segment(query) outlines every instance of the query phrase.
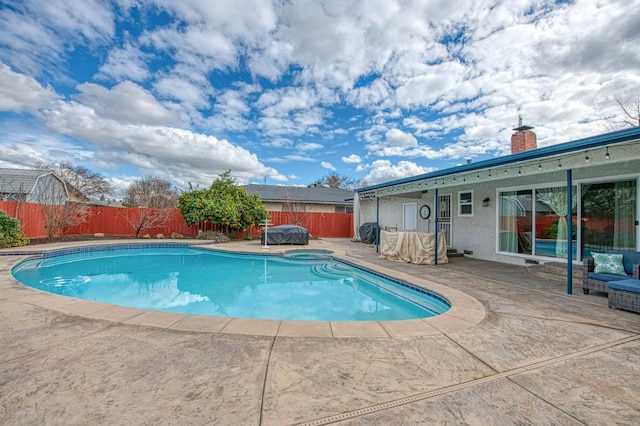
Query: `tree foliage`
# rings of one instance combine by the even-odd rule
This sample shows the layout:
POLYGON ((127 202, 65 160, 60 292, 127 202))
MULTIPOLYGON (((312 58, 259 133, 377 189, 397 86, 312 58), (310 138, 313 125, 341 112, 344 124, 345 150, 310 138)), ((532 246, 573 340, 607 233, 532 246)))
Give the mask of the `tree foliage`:
POLYGON ((63 161, 58 164, 48 165, 42 166, 43 169, 54 172, 60 178, 71 185, 81 193, 88 198, 105 196, 113 193, 113 186, 102 174, 94 172, 83 166, 76 166, 67 161, 63 161))
POLYGON ((86 205, 68 200, 67 187, 59 181, 57 177, 50 175, 42 179, 42 187, 35 197, 35 202, 40 205, 40 209, 44 222, 47 240, 51 240, 58 236, 64 235, 69 229, 86 221, 88 210, 86 205))
POLYGON ((631 100, 626 100, 619 96, 615 96, 615 101, 619 110, 619 115, 616 117, 608 120, 610 129, 612 130, 616 130, 624 128, 640 126, 640 95, 631 100))
POLYGON ((249 195, 244 188, 236 185, 230 171, 226 171, 207 189, 189 191, 182 194, 179 198, 178 207, 186 221, 189 225, 201 222, 206 222, 216 224, 222 228, 230 235, 235 232, 247 230, 252 226, 259 226, 262 221, 268 219, 268 214, 262 202, 257 194, 249 195))
POLYGON ((146 176, 136 180, 130 184, 124 192, 123 205, 127 207, 164 208, 175 208, 178 202, 179 192, 172 183, 159 177, 150 176, 146 176))
POLYGON ((123 209, 123 215, 127 223, 135 232, 135 237, 138 238, 140 233, 144 230, 160 228, 164 227, 171 221, 171 209, 161 209, 142 207, 134 208, 123 209))
POLYGON ((359 186, 359 182, 357 179, 344 175, 339 174, 336 172, 332 172, 327 175, 323 177, 308 185, 308 187, 320 186, 324 186, 332 188, 353 189, 359 186))
POLYGON ((125 218, 130 227, 135 230, 137 238, 142 230, 149 229, 162 228, 170 221, 171 215, 170 209, 176 208, 178 203, 179 192, 172 183, 159 177, 150 176, 146 176, 131 183, 124 193, 123 204, 126 207, 132 207, 124 212, 125 218))
POLYGON ((8 215, 4 211, 0 210, 0 248, 6 248, 10 247, 23 246, 29 243, 28 239, 20 229, 20 224, 18 220, 8 215))

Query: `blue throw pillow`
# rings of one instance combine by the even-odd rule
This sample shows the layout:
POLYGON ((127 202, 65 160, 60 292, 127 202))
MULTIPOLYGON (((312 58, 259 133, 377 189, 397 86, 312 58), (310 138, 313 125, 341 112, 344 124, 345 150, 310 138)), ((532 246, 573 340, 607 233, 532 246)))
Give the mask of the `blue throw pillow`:
POLYGON ((616 275, 627 275, 622 264, 623 254, 617 254, 592 253, 595 265, 594 272, 599 273, 604 273, 616 275))

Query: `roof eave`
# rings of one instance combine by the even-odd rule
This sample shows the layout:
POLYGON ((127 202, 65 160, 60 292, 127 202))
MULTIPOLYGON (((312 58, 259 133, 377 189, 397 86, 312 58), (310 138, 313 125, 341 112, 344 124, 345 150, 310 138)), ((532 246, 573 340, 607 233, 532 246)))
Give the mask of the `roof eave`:
POLYGON ((415 182, 420 180, 438 178, 456 174, 462 174, 485 169, 493 168, 526 161, 538 160, 577 151, 590 149, 627 142, 640 138, 640 127, 634 127, 610 133, 594 136, 560 144, 521 152, 475 163, 472 163, 396 180, 361 188, 355 189, 357 193, 372 191, 398 185, 415 182))

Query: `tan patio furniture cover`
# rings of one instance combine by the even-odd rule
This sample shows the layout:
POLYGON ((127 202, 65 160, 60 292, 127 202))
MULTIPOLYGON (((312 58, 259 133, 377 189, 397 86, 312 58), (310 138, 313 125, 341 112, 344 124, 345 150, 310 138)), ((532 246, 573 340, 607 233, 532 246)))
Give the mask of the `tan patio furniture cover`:
MULTIPOLYGON (((380 230, 380 245, 379 247, 380 257, 395 261, 403 261, 408 263, 421 264, 435 264, 435 234, 412 231, 391 232, 380 230)), ((441 233, 438 236, 438 264, 448 263, 446 240, 445 235, 441 233)))

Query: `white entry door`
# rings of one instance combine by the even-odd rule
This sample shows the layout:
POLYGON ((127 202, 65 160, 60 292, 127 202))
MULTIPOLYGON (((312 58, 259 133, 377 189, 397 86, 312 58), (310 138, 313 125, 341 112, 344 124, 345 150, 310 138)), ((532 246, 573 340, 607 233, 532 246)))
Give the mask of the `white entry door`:
POLYGON ((403 203, 403 230, 410 230, 415 231, 417 228, 417 203, 403 203))
POLYGON ((438 209, 437 213, 438 223, 438 233, 444 233, 446 236, 446 241, 447 247, 451 247, 451 236, 452 232, 451 213, 451 194, 447 194, 443 195, 439 195, 438 200, 438 209))

